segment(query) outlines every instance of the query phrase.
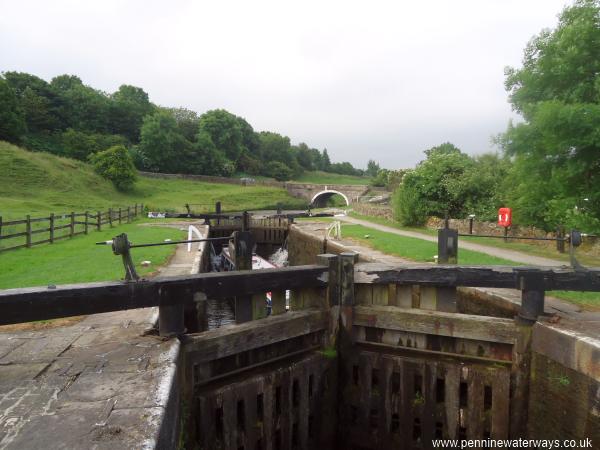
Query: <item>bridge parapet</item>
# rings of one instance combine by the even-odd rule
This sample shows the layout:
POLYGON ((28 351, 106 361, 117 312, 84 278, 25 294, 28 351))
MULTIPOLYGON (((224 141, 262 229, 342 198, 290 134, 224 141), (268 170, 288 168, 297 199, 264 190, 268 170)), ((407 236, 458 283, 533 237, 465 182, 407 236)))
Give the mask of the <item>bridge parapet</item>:
POLYGON ((305 199, 313 204, 322 196, 326 197, 336 194, 343 196, 348 205, 354 203, 368 191, 369 187, 365 185, 314 184, 308 183, 286 183, 286 188, 291 195, 297 197, 305 199))

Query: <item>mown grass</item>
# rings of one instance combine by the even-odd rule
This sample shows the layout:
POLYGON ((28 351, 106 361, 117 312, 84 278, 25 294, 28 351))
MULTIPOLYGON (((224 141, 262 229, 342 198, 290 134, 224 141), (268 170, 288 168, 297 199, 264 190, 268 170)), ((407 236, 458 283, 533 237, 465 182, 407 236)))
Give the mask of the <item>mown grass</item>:
MULTIPOLYGON (((342 237, 355 239, 366 245, 382 252, 419 262, 434 262, 434 255, 437 255, 437 244, 435 243, 415 238, 411 238, 377 230, 360 225, 346 225, 342 224, 342 237)), ((520 265, 512 261, 477 252, 462 249, 458 251, 461 264, 470 265, 520 265)))
POLYGON ((284 208, 302 208, 306 206, 306 201, 292 197, 283 189, 261 186, 246 186, 223 184, 215 184, 179 179, 159 179, 140 177, 133 190, 126 193, 117 191, 111 183, 97 175, 89 165, 82 162, 45 153, 29 152, 0 140, 0 216, 3 220, 20 219, 29 214, 33 217, 45 216, 52 212, 58 214, 88 211, 92 212, 142 203, 152 210, 185 211, 184 204, 189 203, 197 212, 212 211, 216 202, 221 201, 223 211, 237 211, 245 209, 272 209, 280 202, 284 208))
MULTIPOLYGON (((54 244, 46 244, 38 247, 5 252, 0 254, 0 289, 86 282, 118 280, 123 278, 124 270, 121 257, 113 254, 110 246, 99 246, 94 243, 108 240, 120 233, 127 232, 129 240, 135 243, 161 242, 167 239, 177 240, 185 237, 185 233, 175 228, 148 226, 133 223, 61 241, 54 244)), ((139 275, 145 275, 156 271, 158 267, 166 263, 175 250, 175 246, 162 246, 132 249, 132 257, 139 275), (140 264, 144 260, 151 261, 150 266, 143 268, 140 264)))
MULTIPOLYGON (((496 248, 516 251, 535 256, 538 256, 563 261, 568 264, 570 260, 567 253, 562 254, 553 248, 546 247, 526 242, 510 240, 506 243, 501 239, 480 237, 460 236, 460 240, 496 248)), ((404 227, 395 222, 382 218, 362 215, 352 211, 349 215, 358 219, 395 228, 401 230, 418 232, 432 236, 437 236, 437 230, 420 227, 404 227)), ((575 253, 579 263, 590 266, 600 266, 600 258, 588 255, 575 253)))
POLYGON ((331 173, 319 171, 306 171, 299 177, 291 181, 294 182, 309 183, 322 184, 333 184, 356 185, 368 185, 372 178, 331 173))
MULTIPOLYGON (((428 262, 434 261, 432 255, 437 254, 436 244, 418 239, 410 238, 382 232, 359 225, 343 225, 342 235, 352 237, 352 233, 357 235, 356 239, 366 245, 386 253, 399 256, 417 261, 428 262), (362 230, 356 229, 347 231, 348 227, 362 227, 362 230), (377 232, 387 236, 377 239, 377 232), (369 234, 373 238, 365 239, 363 234, 369 234)), ((547 295, 561 299, 580 306, 586 309, 600 310, 600 293, 596 292, 561 291, 549 291, 547 295)), ((462 249, 459 252, 459 264, 473 265, 501 264, 514 266, 523 265, 516 262, 462 249), (485 256, 504 262, 477 262, 485 260, 485 256)), ((438 234, 435 230, 405 227, 401 227, 396 223, 380 218, 351 213, 351 216, 361 219, 407 231, 416 231, 431 235, 438 234)), ((524 253, 535 254, 537 253, 526 251, 534 247, 530 244, 510 243, 500 242, 507 247, 496 247, 521 251, 524 253)), ((477 239, 484 242, 478 242, 486 245, 490 239, 480 238, 466 238, 470 240, 477 239)), ((595 258, 577 257, 582 261, 591 260, 595 262, 595 258)), ((549 253, 539 252, 538 256, 552 257, 549 253)))

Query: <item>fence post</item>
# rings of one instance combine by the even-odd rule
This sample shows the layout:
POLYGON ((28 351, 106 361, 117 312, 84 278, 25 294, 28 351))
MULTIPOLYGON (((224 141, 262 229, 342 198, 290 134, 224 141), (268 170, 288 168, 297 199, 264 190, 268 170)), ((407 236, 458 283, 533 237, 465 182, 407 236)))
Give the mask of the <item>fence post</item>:
POLYGON ((55 218, 54 213, 51 213, 49 219, 49 241, 51 244, 54 243, 54 228, 55 218))
POLYGON ((84 228, 84 232, 87 236, 88 232, 88 228, 89 216, 89 212, 87 211, 85 211, 85 217, 84 228))
POLYGON ((118 219, 119 225, 121 225, 122 217, 122 209, 123 208, 119 207, 118 214, 118 219))
MULTIPOLYGON (((250 232, 243 232, 237 231, 233 233, 234 243, 233 243, 235 270, 252 270, 252 259, 253 237, 250 232)), ((236 323, 242 323, 252 320, 253 312, 252 296, 239 296, 235 298, 235 311, 236 323)))
POLYGON ((27 247, 31 247, 32 238, 31 229, 31 222, 30 215, 27 215, 26 218, 26 245, 27 247))
POLYGON ((134 209, 134 218, 137 218, 138 208, 137 202, 136 204, 135 202, 134 209))
POLYGON ((2 216, 0 216, 0 238, 2 234, 2 227, 3 223, 2 216))
POLYGON ((109 208, 108 211, 109 226, 112 228, 113 227, 112 220, 112 208, 109 208))
POLYGON ((97 211, 97 231, 101 231, 101 212, 99 211, 97 211))
POLYGON ((131 209, 129 205, 127 208, 127 223, 130 223, 131 221, 131 209))
POLYGON ((556 236, 557 240, 556 243, 558 252, 563 253, 565 253, 564 228, 560 225, 558 226, 557 227, 556 236))
POLYGON ((70 217, 70 237, 72 238, 74 234, 75 228, 75 214, 72 210, 70 217))
POLYGON ((504 227, 504 238, 503 240, 505 243, 508 242, 508 227, 504 227))

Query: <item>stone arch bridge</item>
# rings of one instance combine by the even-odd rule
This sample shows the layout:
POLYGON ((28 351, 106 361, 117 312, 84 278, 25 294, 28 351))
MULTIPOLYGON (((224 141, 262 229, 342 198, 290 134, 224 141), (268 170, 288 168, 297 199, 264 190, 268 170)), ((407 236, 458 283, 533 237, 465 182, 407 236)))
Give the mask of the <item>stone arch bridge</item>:
POLYGON ((295 183, 286 183, 286 188, 290 195, 300 198, 306 199, 313 206, 320 207, 325 205, 327 199, 337 194, 343 197, 347 205, 357 202, 360 197, 366 194, 369 188, 367 185, 334 185, 295 183))

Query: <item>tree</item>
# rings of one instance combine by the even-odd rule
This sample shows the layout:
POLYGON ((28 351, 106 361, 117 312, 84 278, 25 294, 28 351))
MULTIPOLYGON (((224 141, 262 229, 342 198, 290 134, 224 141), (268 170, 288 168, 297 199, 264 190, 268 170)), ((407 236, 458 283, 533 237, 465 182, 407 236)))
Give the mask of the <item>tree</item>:
POLYGON ((286 181, 291 179, 293 173, 291 169, 283 163, 276 161, 272 161, 267 164, 266 171, 267 175, 274 178, 279 181, 286 181))
POLYGON ((191 142, 195 141, 199 126, 199 117, 196 112, 185 108, 162 108, 171 114, 175 120, 182 135, 191 142))
POLYGON ((379 164, 375 162, 376 161, 370 159, 368 162, 367 167, 366 173, 370 176, 372 177, 376 177, 377 176, 380 169, 380 168, 379 164))
POLYGON ((70 128, 61 134, 60 139, 63 149, 62 154, 68 157, 85 161, 92 154, 117 145, 126 145, 128 140, 124 137, 119 135, 112 135, 96 133, 87 133, 75 130, 70 128))
POLYGON ((246 149, 243 129, 244 127, 241 119, 225 110, 221 109, 207 111, 200 118, 199 125, 199 129, 210 137, 216 148, 226 156, 231 161, 236 163, 244 150, 246 149))
POLYGON ((118 145, 92 155, 90 161, 94 167, 95 171, 103 177, 113 182, 116 188, 122 191, 130 190, 134 185, 136 178, 136 171, 131 157, 125 146, 118 145))
POLYGON ((319 170, 325 171, 329 171, 331 167, 331 162, 328 154, 327 149, 324 149, 322 153, 319 170))
POLYGON ((168 111, 160 110, 155 113, 144 118, 143 124, 141 130, 141 138, 138 150, 141 154, 141 158, 147 162, 149 170, 155 171, 176 173, 181 171, 185 172, 186 167, 192 147, 191 143, 185 139, 177 125, 177 123, 173 117, 168 111))
POLYGON ((588 231, 600 231, 600 77, 600 2, 596 0, 577 0, 560 14, 558 26, 553 30, 545 30, 531 40, 524 52, 523 66, 519 69, 506 68, 506 84, 514 110, 521 114, 525 121, 516 125, 510 124, 507 131, 496 140, 515 163, 510 178, 511 190, 507 197, 515 210, 515 220, 552 229, 560 222, 568 226, 586 226, 588 231))
POLYGON ((15 93, 19 103, 19 107, 23 112, 27 127, 27 131, 31 133, 37 133, 45 131, 50 132, 62 129, 64 124, 61 113, 61 101, 59 97, 49 84, 45 80, 30 74, 18 72, 6 72, 4 75, 6 81, 15 93))
POLYGON ((129 85, 121 85, 117 91, 111 95, 111 101, 109 110, 110 118, 110 131, 115 134, 121 134, 127 137, 129 141, 135 143, 139 142, 141 125, 145 116, 150 114, 154 111, 154 107, 149 100, 148 94, 141 88, 129 85))
POLYGON ((15 143, 19 142, 26 129, 24 115, 18 104, 18 100, 13 90, 5 80, 0 77, 0 140, 4 140, 15 143))
POLYGON ((105 133, 110 131, 109 118, 110 99, 106 94, 83 84, 83 83, 78 77, 69 75, 62 75, 53 78, 50 84, 53 90, 60 98, 61 104, 60 113, 64 120, 65 128, 72 128, 80 131, 105 133))

